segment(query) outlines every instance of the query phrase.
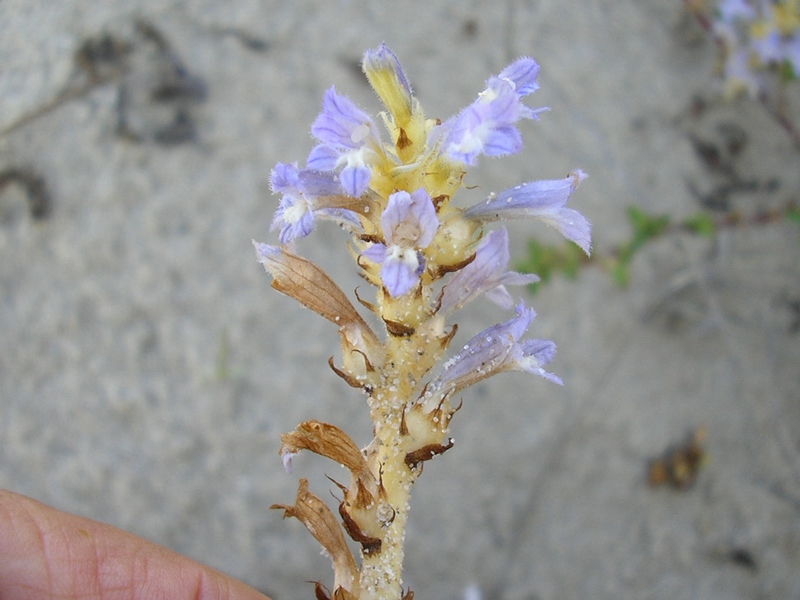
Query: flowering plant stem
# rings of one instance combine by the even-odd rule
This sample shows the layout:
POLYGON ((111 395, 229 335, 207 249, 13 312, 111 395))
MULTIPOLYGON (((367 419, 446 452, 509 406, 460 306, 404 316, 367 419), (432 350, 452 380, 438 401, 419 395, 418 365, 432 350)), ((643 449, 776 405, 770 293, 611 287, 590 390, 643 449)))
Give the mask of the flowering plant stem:
POLYGON ((529 182, 490 196, 485 201, 464 210, 450 202, 479 156, 500 156, 519 152, 523 146, 516 122, 536 118, 542 110, 523 105, 522 99, 536 90, 539 67, 531 58, 521 58, 487 81, 487 87, 472 104, 447 121, 426 119, 396 56, 384 45, 364 55, 364 73, 387 109, 381 116, 392 141, 384 144, 374 120, 332 88, 325 94, 322 112, 311 127, 319 143, 309 154, 305 168, 280 162, 272 172, 272 189, 283 196, 272 223, 280 232, 280 247, 255 242, 257 256, 273 279, 272 286, 337 325, 341 338, 341 365, 328 361, 336 375, 366 395, 375 437, 362 451, 338 426, 310 420, 281 436, 281 455, 286 470, 291 472, 293 455, 306 449, 344 465, 351 475, 348 484, 334 481, 340 491, 339 520, 302 479, 294 505, 274 505, 302 522, 334 561, 333 591, 317 582, 316 599, 361 600, 412 600, 413 593, 402 589, 402 568, 410 492, 425 463, 454 445, 448 436, 450 420, 460 407, 450 402, 461 390, 504 371, 525 371, 561 385, 561 379, 543 368, 556 354, 553 341, 523 338, 536 313, 511 297, 504 286, 530 284, 540 278, 510 271, 507 230, 486 231, 485 225, 510 218, 535 218, 551 225, 589 254, 591 226, 581 214, 564 205, 586 175, 579 169, 562 179, 529 182), (374 332, 345 294, 320 267, 294 253, 296 241, 311 234, 319 219, 332 220, 351 233, 350 250, 363 278, 377 289, 374 303, 356 297, 383 324, 381 335, 374 332), (451 315, 481 294, 505 309, 514 309, 515 315, 475 335, 451 358, 440 365, 457 330, 451 315), (359 562, 349 550, 345 534, 362 547, 359 562))
POLYGON ((744 94, 758 99, 772 118, 781 126, 790 139, 795 149, 800 151, 800 133, 792 118, 785 93, 786 85, 800 78, 800 3, 795 0, 765 0, 758 2, 750 0, 720 0, 710 7, 705 0, 684 0, 685 7, 703 29, 712 37, 719 52, 719 69, 724 79, 724 95, 729 98, 744 94))

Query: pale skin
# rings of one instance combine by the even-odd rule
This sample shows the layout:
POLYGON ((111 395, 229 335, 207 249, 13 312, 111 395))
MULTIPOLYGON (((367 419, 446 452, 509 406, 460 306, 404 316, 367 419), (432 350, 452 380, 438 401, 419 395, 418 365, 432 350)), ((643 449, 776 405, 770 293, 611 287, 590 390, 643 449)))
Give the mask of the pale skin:
POLYGON ((270 600, 266 596, 241 582, 179 554, 112 526, 56 510, 28 497, 0 489, 0 599, 5 600, 113 600, 166 599, 182 600, 270 600))

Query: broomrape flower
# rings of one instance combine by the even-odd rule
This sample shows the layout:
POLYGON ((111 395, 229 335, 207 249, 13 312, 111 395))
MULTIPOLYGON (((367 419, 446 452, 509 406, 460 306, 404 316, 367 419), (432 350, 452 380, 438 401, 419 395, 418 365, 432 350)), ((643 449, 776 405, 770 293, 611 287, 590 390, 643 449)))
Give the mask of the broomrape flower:
POLYGON ((451 158, 469 165, 475 165, 477 157, 482 154, 489 156, 499 156, 518 153, 523 147, 521 134, 514 124, 521 119, 538 119, 538 114, 548 108, 531 109, 522 103, 522 98, 538 89, 537 79, 540 67, 532 58, 521 58, 510 65, 498 75, 487 80, 487 87, 472 104, 465 109, 445 127, 448 131, 444 144, 446 154, 451 158))
POLYGON ((312 125, 312 133, 321 143, 311 151, 307 163, 309 168, 324 171, 334 171, 340 167, 339 177, 345 192, 352 196, 359 197, 367 190, 371 176, 371 165, 378 157, 378 151, 381 147, 377 128, 371 118, 347 98, 336 93, 333 87, 326 92, 323 102, 323 110, 312 125))
POLYGON ((424 398, 424 405, 431 408, 439 404, 444 397, 450 396, 482 380, 502 372, 518 370, 534 374, 563 386, 563 381, 555 375, 544 370, 543 366, 551 361, 556 351, 555 343, 549 340, 532 339, 519 341, 537 314, 522 302, 516 307, 516 316, 508 321, 490 327, 469 340, 460 352, 446 363, 441 374, 430 383, 424 398))
POLYGON ((513 300, 504 285, 525 285, 537 282, 541 279, 535 274, 523 274, 507 271, 509 260, 508 235, 505 227, 487 234, 477 247, 474 260, 460 271, 456 272, 443 289, 439 312, 445 315, 461 308, 473 299, 482 294, 502 307, 508 309, 514 306, 513 300))
POLYGON ((380 275, 384 285, 393 297, 403 296, 416 285, 425 266, 425 259, 420 250, 426 249, 435 236, 439 223, 433 203, 423 188, 410 194, 404 191, 397 192, 389 196, 386 208, 381 217, 381 223, 387 243, 375 243, 361 255, 381 265, 380 275))
POLYGON ((721 48, 726 92, 729 96, 745 90, 753 98, 766 91, 766 81, 763 75, 768 68, 783 68, 795 78, 800 76, 800 2, 792 0, 721 0, 710 28, 721 48))
POLYGON ((280 456, 286 470, 292 472, 292 458, 300 451, 312 451, 344 466, 350 474, 349 484, 335 482, 342 496, 337 517, 301 478, 295 505, 273 505, 303 522, 334 562, 334 583, 331 592, 319 582, 314 591, 316 599, 361 600, 406 600, 414 596, 401 587, 403 545, 410 491, 425 462, 454 445, 447 435, 455 411, 449 400, 476 383, 500 373, 516 371, 531 373, 561 386, 563 380, 543 368, 555 357, 555 342, 526 337, 536 312, 513 298, 506 286, 537 282, 537 275, 509 272, 509 242, 506 228, 488 229, 494 222, 520 218, 541 220, 590 253, 591 225, 581 214, 565 205, 586 175, 578 169, 563 179, 532 181, 495 194, 467 209, 452 201, 478 157, 514 154, 523 149, 519 121, 536 120, 544 109, 531 109, 522 100, 538 88, 539 65, 532 58, 520 58, 489 80, 475 101, 445 122, 426 117, 395 54, 384 45, 364 54, 364 73, 387 110, 380 115, 389 141, 384 141, 373 119, 332 87, 324 95, 322 110, 310 129, 319 143, 309 154, 305 168, 281 162, 271 172, 272 191, 282 196, 271 227, 280 230, 280 246, 254 242, 257 257, 272 278, 272 286, 337 326, 341 339, 340 367, 328 360, 332 370, 350 386, 364 393, 373 422, 374 439, 362 449, 337 426, 308 420, 281 438, 280 456), (312 233, 318 219, 334 220, 351 234, 350 249, 362 277, 375 286, 374 302, 358 294, 359 303, 376 315, 382 331, 375 331, 339 286, 320 267, 294 253, 294 241, 312 233), (483 330, 445 361, 458 326, 450 320, 467 304, 482 294, 515 315, 483 330), (345 534, 360 546, 360 561, 350 552, 345 534))
POLYGON ((523 184, 491 196, 485 201, 466 210, 465 216, 485 223, 500 220, 519 218, 536 218, 555 228, 568 239, 574 242, 588 254, 590 253, 591 227, 589 223, 579 212, 565 207, 566 202, 577 187, 587 176, 583 171, 577 170, 565 179, 536 181, 523 184))
POLYGON ((296 164, 278 163, 271 173, 271 185, 273 192, 283 195, 273 219, 271 229, 280 229, 280 242, 287 245, 296 239, 305 237, 313 231, 317 217, 333 220, 351 228, 359 228, 359 220, 352 211, 344 209, 316 207, 318 198, 343 194, 342 186, 329 174, 307 169, 299 170, 296 164))

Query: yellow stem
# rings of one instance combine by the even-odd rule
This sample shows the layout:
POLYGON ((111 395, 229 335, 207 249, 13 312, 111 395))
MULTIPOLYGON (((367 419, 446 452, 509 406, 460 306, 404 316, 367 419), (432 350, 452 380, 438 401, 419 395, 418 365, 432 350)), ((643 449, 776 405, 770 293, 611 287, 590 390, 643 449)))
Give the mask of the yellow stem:
POLYGON ((401 587, 405 529, 411 490, 418 474, 405 464, 407 449, 401 429, 405 401, 395 393, 379 393, 374 396, 371 408, 372 418, 375 425, 375 438, 372 443, 369 464, 376 476, 382 483, 386 494, 385 499, 392 512, 385 516, 392 521, 385 531, 379 553, 363 554, 360 580, 361 588, 360 600, 400 600, 402 593, 401 587))

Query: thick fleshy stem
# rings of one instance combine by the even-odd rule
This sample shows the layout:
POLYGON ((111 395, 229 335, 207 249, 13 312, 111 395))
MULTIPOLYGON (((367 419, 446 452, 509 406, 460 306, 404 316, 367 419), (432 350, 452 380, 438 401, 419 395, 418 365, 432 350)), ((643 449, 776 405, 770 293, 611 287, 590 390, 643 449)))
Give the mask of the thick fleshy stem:
MULTIPOLYGON (((361 584, 361 600, 384 600, 400 598, 401 590, 405 530, 411 491, 425 461, 442 452, 450 445, 446 441, 450 416, 448 404, 435 412, 439 415, 422 415, 414 409, 416 384, 439 360, 451 337, 447 334, 431 339, 429 319, 408 335, 392 335, 387 342, 386 362, 379 384, 372 392, 369 399, 370 411, 376 435, 366 451, 368 464, 375 475, 380 479, 391 514, 383 514, 384 518, 390 519, 382 537, 380 553, 362 553, 361 584)), ((426 306, 417 306, 420 312, 427 310, 426 306)), ((410 305, 421 303, 421 297, 417 302, 411 301, 410 305)))

